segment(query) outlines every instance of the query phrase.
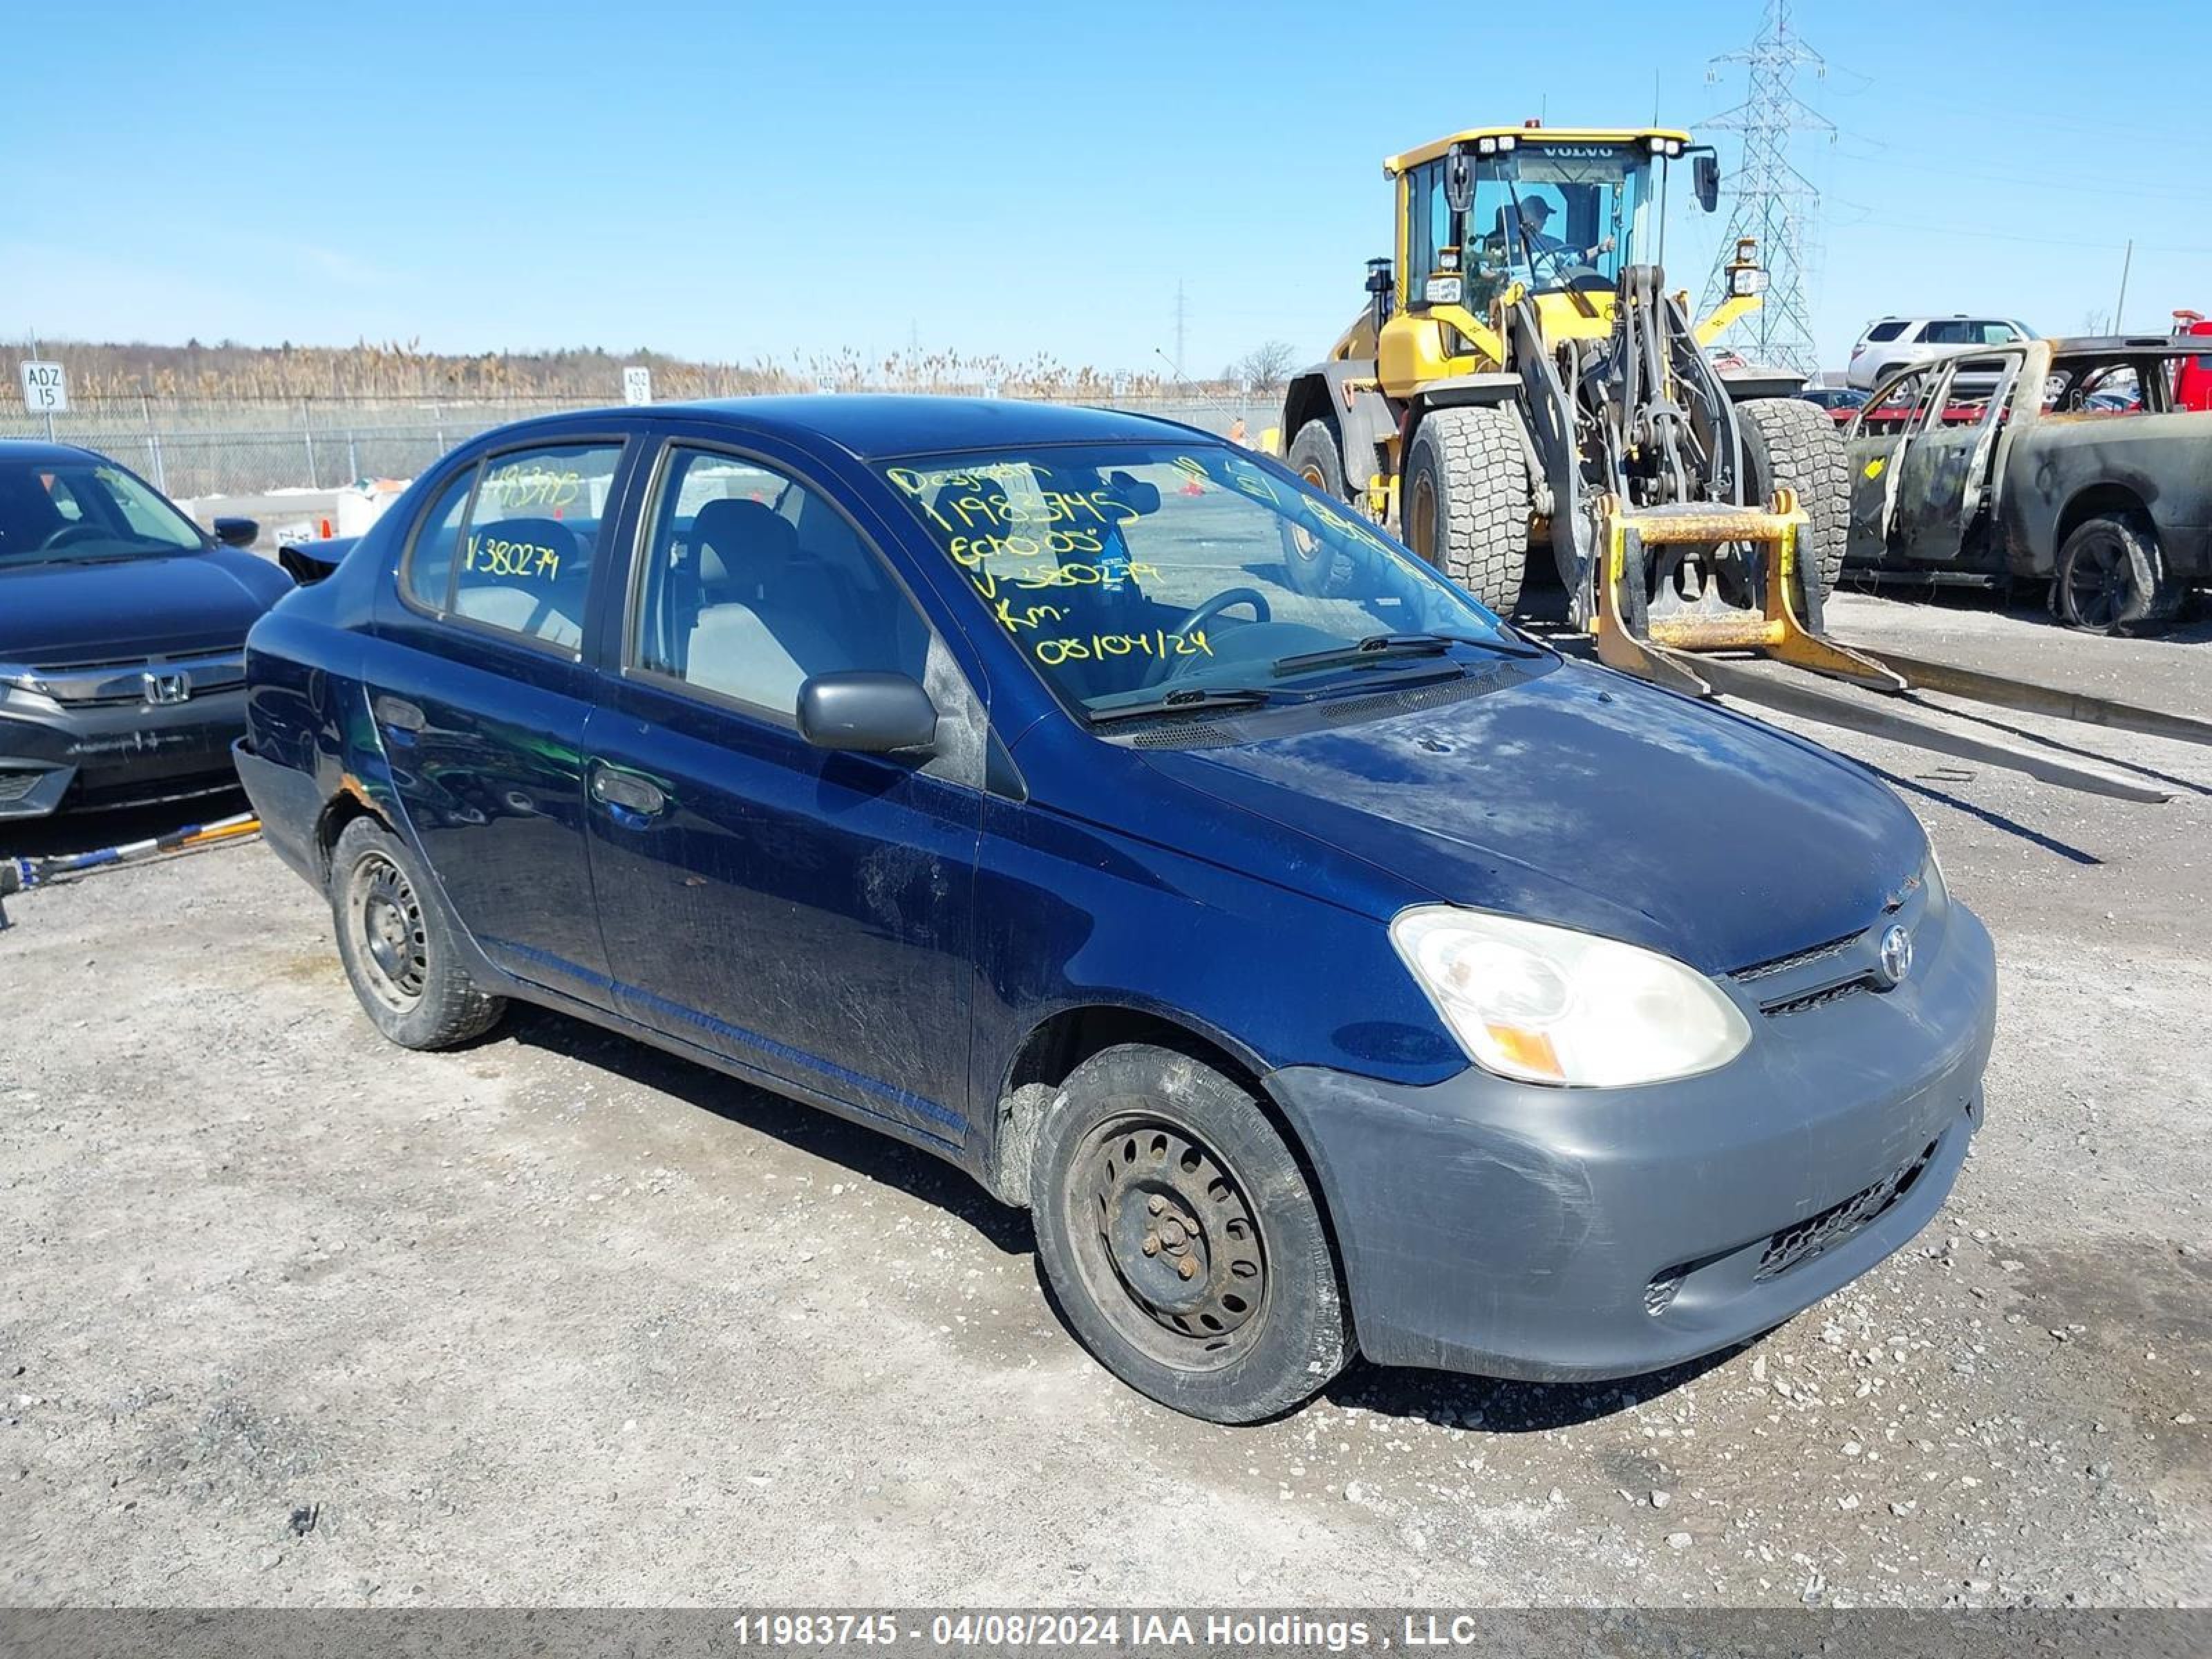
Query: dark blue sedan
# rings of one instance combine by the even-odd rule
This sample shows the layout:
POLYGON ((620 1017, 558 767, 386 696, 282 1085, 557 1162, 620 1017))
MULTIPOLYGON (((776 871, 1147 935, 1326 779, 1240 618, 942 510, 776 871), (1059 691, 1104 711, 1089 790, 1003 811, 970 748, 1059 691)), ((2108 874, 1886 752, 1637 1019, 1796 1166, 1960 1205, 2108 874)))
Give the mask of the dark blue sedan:
POLYGON ((331 898, 343 958, 368 1016, 397 1042, 429 1048, 476 1037, 517 997, 577 1014, 878 1127, 948 1158, 1035 1218, 1042 1266, 1080 1338, 1116 1376, 1177 1409, 1225 1422, 1265 1418, 1307 1399, 1358 1349, 1379 1361, 1554 1380, 1636 1374, 1717 1349, 1782 1322, 1904 1244, 1942 1203, 1978 1121, 1994 1005, 1992 950, 1904 805, 1865 770, 1809 743, 1558 654, 1515 633, 1371 526, 1271 463, 1177 424, 1009 402, 832 397, 604 411, 532 421, 477 439, 427 474, 325 581, 283 601, 249 639, 249 733, 238 763, 276 853, 331 898))

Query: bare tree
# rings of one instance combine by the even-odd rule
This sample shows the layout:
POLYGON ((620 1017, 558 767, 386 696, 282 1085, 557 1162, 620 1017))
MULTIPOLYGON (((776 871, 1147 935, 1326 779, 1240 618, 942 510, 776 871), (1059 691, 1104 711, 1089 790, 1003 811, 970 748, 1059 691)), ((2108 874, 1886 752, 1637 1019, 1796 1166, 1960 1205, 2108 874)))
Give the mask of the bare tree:
POLYGON ((1248 354, 1238 366, 1242 377, 1258 392, 1272 392, 1280 388, 1296 361, 1296 349, 1285 341, 1270 339, 1248 354))

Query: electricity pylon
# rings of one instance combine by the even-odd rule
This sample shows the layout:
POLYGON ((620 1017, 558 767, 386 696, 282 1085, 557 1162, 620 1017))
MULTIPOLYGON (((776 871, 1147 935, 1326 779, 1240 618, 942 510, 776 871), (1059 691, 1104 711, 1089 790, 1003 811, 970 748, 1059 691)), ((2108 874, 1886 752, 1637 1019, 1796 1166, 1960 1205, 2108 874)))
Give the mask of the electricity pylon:
POLYGON ((1710 59, 1707 81, 1718 82, 1722 65, 1741 64, 1748 68, 1748 94, 1743 102, 1705 121, 1706 128, 1741 132, 1742 151, 1732 182, 1730 213, 1700 308, 1707 313, 1728 295, 1728 266, 1741 238, 1753 238, 1769 278, 1763 307, 1731 331, 1747 355, 1761 362, 1785 365, 1810 377, 1820 368, 1810 320, 1807 271, 1809 236, 1818 228, 1819 190, 1790 161, 1792 135, 1807 131, 1834 136, 1834 125, 1797 96, 1793 88, 1799 71, 1808 69, 1824 78, 1825 59, 1791 30, 1790 0, 1765 0, 1764 26, 1750 46, 1710 59))

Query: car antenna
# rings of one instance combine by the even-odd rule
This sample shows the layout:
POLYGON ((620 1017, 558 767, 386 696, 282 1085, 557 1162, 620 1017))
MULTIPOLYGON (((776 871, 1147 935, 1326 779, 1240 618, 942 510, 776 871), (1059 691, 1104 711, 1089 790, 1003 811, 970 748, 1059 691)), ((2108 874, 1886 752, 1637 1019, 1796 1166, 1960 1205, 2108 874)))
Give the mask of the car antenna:
POLYGON ((1195 383, 1188 380, 1170 358, 1159 348, 1155 346, 1155 354, 1166 365, 1178 385, 1211 404, 1220 413, 1234 421, 1242 422, 1243 416, 1206 392, 1195 383))

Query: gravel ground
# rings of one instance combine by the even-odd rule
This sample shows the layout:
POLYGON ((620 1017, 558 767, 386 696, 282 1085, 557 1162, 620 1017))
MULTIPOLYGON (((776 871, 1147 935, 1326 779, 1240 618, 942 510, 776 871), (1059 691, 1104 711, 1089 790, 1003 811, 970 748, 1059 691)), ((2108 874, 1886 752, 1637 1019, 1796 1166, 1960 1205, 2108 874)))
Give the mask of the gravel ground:
MULTIPOLYGON (((2127 805, 1845 737, 1898 782, 1999 942, 2003 998, 1987 1127, 1947 1210, 1912 1248, 1763 1341, 1696 1368, 1624 1384, 1551 1389, 1358 1366, 1299 1414, 1241 1432, 1183 1420, 1121 1389, 1083 1355, 1039 1295, 1027 1222, 927 1157, 597 1030, 531 1012, 463 1053, 410 1055, 374 1037, 341 977, 322 903, 257 845, 124 869, 13 900, 0 973, 13 1014, 0 1057, 0 1601, 156 1604, 763 1601, 1815 1604, 2189 1603, 2212 1601, 2211 1064, 2205 1050, 2212 754, 2152 739, 2104 738, 2106 751, 2178 781, 2166 806, 2127 805)), ((1836 629, 2212 715, 2212 629, 2154 641, 2086 641, 2019 615, 1842 599, 1836 629)))

